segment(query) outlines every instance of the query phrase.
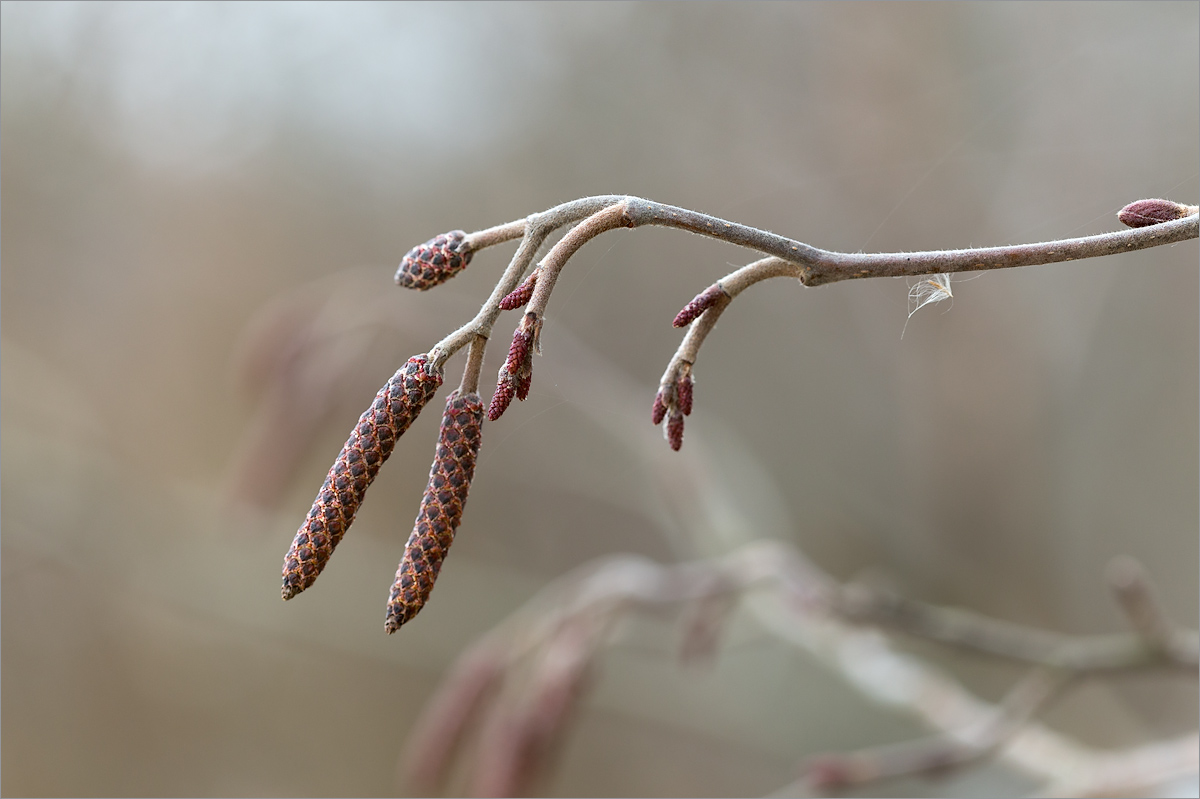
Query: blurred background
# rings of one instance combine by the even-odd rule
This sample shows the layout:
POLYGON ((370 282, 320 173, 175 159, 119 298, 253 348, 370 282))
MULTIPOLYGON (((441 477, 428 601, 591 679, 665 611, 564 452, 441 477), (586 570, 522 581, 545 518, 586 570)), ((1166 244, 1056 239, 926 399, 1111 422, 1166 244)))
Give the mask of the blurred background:
MULTIPOLYGON (((356 417, 397 367, 470 318, 492 288, 515 245, 482 252, 458 279, 428 294, 405 293, 391 283, 400 256, 437 233, 496 225, 580 196, 627 192, 772 230, 830 250, 894 251, 1019 243, 1113 231, 1119 207, 1146 196, 1195 203, 1200 189, 1200 24, 1197 3, 511 4, 3 3, 0 162, 2 173, 2 792, 7 795, 382 795, 412 793, 396 764, 416 715, 454 657, 552 579, 597 556, 628 551, 670 563, 720 551, 679 525, 655 484, 703 453, 755 537, 789 540, 838 579, 869 579, 923 599, 1074 634, 1125 630, 1102 575, 1118 553, 1141 560, 1177 622, 1198 624, 1198 271, 1194 241, 1100 260, 996 272, 955 284, 955 304, 926 307, 908 323, 904 280, 853 281, 815 289, 780 280, 746 291, 723 317, 696 364, 696 405, 681 454, 649 461, 629 440, 664 444, 648 417, 659 377, 680 338, 669 320, 695 293, 754 255, 672 230, 615 231, 586 246, 564 273, 550 308, 530 399, 488 426, 466 517, 430 605, 395 637, 382 633, 386 595, 425 484, 439 413, 428 409, 400 442, 319 584, 286 605, 278 597, 283 554, 356 417)), ((708 668, 683 669, 655 634, 617 638, 539 790, 562 795, 755 795, 789 783, 806 755, 913 738, 920 725, 869 703, 828 672, 745 623, 708 668)), ((1126 747, 1196 728, 1197 682, 1160 674, 1091 682, 1054 707, 1045 722, 1093 747, 1126 747)), ((999 698, 1019 673, 1011 666, 918 646, 982 698, 999 698)), ((989 795, 1024 790, 1002 773, 986 770, 902 790, 989 795)), ((489 397, 505 346, 493 346, 483 372, 489 397)), ((503 315, 495 337, 505 343, 517 317, 503 315)), ((457 383, 461 354, 448 364, 445 393, 457 383)))

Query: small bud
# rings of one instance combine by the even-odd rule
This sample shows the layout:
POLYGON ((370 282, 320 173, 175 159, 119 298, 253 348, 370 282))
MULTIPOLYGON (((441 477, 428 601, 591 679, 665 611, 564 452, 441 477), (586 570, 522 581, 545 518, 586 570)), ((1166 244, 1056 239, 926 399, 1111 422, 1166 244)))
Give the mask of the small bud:
POLYGON ((692 411, 693 393, 694 383, 690 373, 683 373, 678 379, 676 387, 676 395, 677 407, 685 416, 690 415, 692 411))
POLYGON ((683 441, 684 419, 683 415, 676 410, 671 415, 667 422, 665 434, 668 442, 672 450, 676 451, 680 450, 683 441))
POLYGON ((1118 219, 1127 226, 1136 228, 1159 224, 1188 216, 1193 211, 1187 206, 1163 199, 1146 199, 1131 203, 1118 212, 1118 219))
POLYGON ((487 414, 490 421, 498 420, 511 403, 515 395, 516 388, 512 376, 507 370, 507 366, 501 366, 497 387, 488 409, 487 414))
POLYGON ((538 271, 536 268, 516 289, 508 294, 500 301, 499 306, 501 310, 513 310, 523 306, 528 303, 532 296, 537 281, 538 271))
POLYGON ((408 540, 389 598, 385 628, 389 634, 414 617, 426 603, 461 521, 481 442, 481 427, 484 411, 479 395, 473 392, 460 396, 456 390, 448 399, 440 430, 436 454, 414 528, 408 540))
POLYGON ((683 327, 688 325, 722 297, 728 296, 722 287, 718 284, 713 284, 698 295, 679 312, 673 322, 673 327, 683 327))
POLYGON ((665 417, 667 410, 667 406, 664 400, 663 393, 661 387, 655 398, 652 410, 652 423, 656 425, 660 424, 665 417))
POLYGON ((442 384, 442 374, 431 367, 425 354, 410 359, 377 394, 370 408, 363 413, 328 474, 309 514, 297 533, 284 561, 282 595, 287 600, 309 587, 315 580, 353 520, 368 487, 400 437, 442 384))
POLYGON ((459 229, 438 236, 412 249, 403 257, 395 277, 395 282, 402 287, 419 290, 428 290, 452 278, 468 265, 473 254, 465 242, 466 234, 459 229))

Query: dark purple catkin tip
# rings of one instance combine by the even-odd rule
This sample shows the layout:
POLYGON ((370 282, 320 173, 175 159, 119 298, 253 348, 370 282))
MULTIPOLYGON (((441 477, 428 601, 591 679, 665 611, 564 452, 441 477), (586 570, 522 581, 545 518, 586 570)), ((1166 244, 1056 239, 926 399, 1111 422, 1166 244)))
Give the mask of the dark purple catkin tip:
POLYGON ((673 327, 683 327, 688 325, 710 307, 721 297, 726 294, 719 284, 713 284, 698 295, 679 312, 673 321, 673 327))
POLYGON ((459 229, 438 236, 412 249, 403 257, 395 276, 395 282, 402 287, 417 290, 428 290, 452 278, 468 265, 473 253, 466 245, 466 234, 459 229))
POLYGON ((1146 199, 1131 203, 1118 212, 1118 219, 1124 224, 1133 228, 1155 225, 1185 217, 1189 214, 1190 209, 1186 206, 1171 201, 1160 199, 1146 199))
POLYGON ((652 421, 654 425, 660 424, 665 417, 667 411, 667 407, 663 397, 663 391, 661 387, 654 401, 652 411, 652 421))
POLYGON ((678 412, 674 412, 671 416, 667 424, 666 434, 667 440, 672 450, 676 451, 680 450, 683 441, 684 419, 683 415, 678 412))
POLYGON ((690 374, 681 375, 678 380, 676 388, 676 396, 677 406, 682 413, 686 416, 692 412, 693 392, 694 385, 693 380, 690 374))
POLYGON ((513 310, 523 306, 528 303, 532 296, 536 284, 538 271, 536 270, 526 278, 524 282, 513 291, 500 300, 499 306, 501 310, 513 310))

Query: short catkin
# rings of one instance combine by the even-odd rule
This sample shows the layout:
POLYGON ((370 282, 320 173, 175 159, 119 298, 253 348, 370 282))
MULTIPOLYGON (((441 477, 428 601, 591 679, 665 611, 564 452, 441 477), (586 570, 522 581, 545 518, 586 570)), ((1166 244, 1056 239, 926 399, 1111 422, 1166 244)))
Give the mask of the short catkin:
POLYGON ((462 517, 480 446, 484 408, 480 397, 475 391, 461 396, 456 390, 448 399, 440 430, 436 454, 414 528, 407 542, 389 598, 385 628, 389 634, 414 617, 425 604, 429 597, 462 517))
POLYGON ((353 520, 368 487, 398 440, 441 385, 443 375, 432 367, 425 354, 410 358, 377 394, 370 408, 363 413, 328 474, 306 519, 299 529, 284 560, 282 594, 285 601, 309 587, 314 582, 353 520))
POLYGON ((417 290, 428 290, 452 278, 469 264, 473 254, 466 243, 466 234, 459 229, 438 236, 411 249, 403 258, 395 276, 395 282, 402 287, 417 290))

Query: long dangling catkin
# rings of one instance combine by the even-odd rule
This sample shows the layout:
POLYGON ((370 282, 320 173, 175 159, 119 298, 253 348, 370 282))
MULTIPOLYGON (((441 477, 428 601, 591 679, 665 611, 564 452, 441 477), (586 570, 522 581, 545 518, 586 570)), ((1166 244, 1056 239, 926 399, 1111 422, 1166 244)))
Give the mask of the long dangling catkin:
POLYGON ((442 423, 434 462, 413 531, 410 535, 390 593, 385 628, 389 634, 414 617, 427 602, 462 517, 480 446, 484 408, 479 395, 473 392, 460 396, 456 390, 448 399, 442 423))
POLYGON ((363 413, 328 474, 306 519, 299 529, 284 560, 282 594, 285 601, 309 587, 315 580, 353 520, 368 487, 393 449, 398 438, 405 431, 441 385, 443 375, 431 366, 426 355, 418 355, 410 359, 377 394, 370 408, 363 413))

